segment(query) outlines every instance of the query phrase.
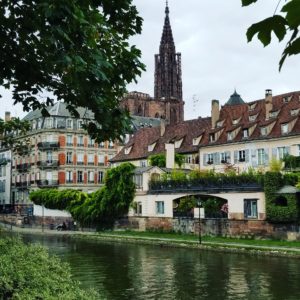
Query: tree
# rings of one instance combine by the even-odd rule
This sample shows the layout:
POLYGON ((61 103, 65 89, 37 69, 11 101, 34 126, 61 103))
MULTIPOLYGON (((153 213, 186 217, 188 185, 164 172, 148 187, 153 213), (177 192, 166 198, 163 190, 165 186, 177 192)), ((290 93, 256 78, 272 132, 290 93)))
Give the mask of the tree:
MULTIPOLYGON (((285 60, 288 56, 295 55, 300 53, 300 39, 299 35, 300 19, 300 0, 286 0, 286 4, 282 7, 280 12, 284 15, 276 14, 277 9, 281 1, 278 2, 274 15, 250 26, 247 31, 247 36, 248 42, 252 41, 253 37, 257 34, 258 39, 261 41, 264 46, 270 45, 271 40, 271 36, 272 32, 276 35, 279 41, 281 41, 290 33, 289 40, 282 54, 279 64, 279 69, 280 71, 285 60)), ((241 0, 243 6, 247 6, 258 1, 259 0, 241 0)))
POLYGON ((129 131, 129 115, 119 107, 119 100, 123 95, 129 82, 136 81, 137 77, 145 67, 139 60, 141 53, 135 46, 130 46, 128 42, 129 37, 141 32, 142 20, 131 0, 88 0, 84 1, 66 0, 46 0, 42 1, 26 0, 18 0, 14 1, 2 0, 0 4, 0 85, 12 89, 14 103, 22 103, 24 110, 41 109, 44 116, 47 116, 46 106, 52 105, 55 99, 62 100, 67 103, 67 107, 74 117, 79 117, 75 107, 82 106, 93 111, 95 120, 88 123, 85 127, 90 135, 98 141, 119 138, 129 131))
POLYGON ((99 299, 100 295, 92 290, 85 291, 80 288, 79 283, 72 279, 70 269, 66 263, 62 263, 57 257, 50 256, 42 246, 38 245, 25 245, 19 239, 1 238, 0 243, 1 252, 0 257, 1 272, 0 277, 0 295, 1 299, 74 299, 99 299))
MULTIPOLYGON (((157 166, 161 168, 167 167, 166 166, 166 155, 164 154, 155 154, 157 155, 153 155, 149 156, 149 164, 152 166, 157 166)), ((180 154, 176 153, 175 156, 175 163, 180 167, 181 167, 184 161, 184 156, 180 154)))

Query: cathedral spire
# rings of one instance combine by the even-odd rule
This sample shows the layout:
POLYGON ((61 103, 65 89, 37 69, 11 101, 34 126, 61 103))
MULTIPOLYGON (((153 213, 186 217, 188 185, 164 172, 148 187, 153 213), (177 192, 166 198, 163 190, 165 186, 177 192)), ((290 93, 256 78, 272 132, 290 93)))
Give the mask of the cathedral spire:
POLYGON ((169 10, 168 1, 166 1, 165 13, 165 17, 162 35, 159 50, 159 54, 155 54, 155 79, 154 96, 157 100, 163 98, 167 100, 175 99, 178 100, 182 100, 182 90, 181 67, 181 54, 176 52, 169 16, 169 10))

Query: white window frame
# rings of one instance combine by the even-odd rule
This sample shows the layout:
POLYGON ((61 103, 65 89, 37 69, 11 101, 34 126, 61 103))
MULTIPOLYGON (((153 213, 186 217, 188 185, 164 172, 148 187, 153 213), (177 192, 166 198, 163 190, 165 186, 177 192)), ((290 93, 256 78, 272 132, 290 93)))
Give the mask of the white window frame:
POLYGON ((157 216, 158 215, 164 215, 165 213, 165 208, 164 201, 155 201, 155 207, 157 216))
POLYGON ((257 152, 258 161, 258 165, 264 165, 265 163, 265 149, 261 148, 262 149, 258 149, 257 152))
POLYGON ((67 119, 66 122, 66 128, 69 129, 73 129, 73 120, 71 119, 67 119), (70 126, 68 126, 69 124, 68 123, 70 122, 70 126))

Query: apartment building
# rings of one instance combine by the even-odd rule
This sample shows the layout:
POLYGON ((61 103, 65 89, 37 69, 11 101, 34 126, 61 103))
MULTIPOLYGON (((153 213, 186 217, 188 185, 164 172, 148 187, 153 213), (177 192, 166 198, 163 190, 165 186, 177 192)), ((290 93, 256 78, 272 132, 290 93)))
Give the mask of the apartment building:
POLYGON ((26 120, 31 123, 31 130, 26 135, 18 138, 24 141, 26 145, 13 153, 12 160, 12 198, 11 202, 15 204, 25 204, 29 203, 28 196, 30 190, 40 188, 76 189, 84 191, 89 193, 96 190, 102 185, 106 171, 109 166, 109 161, 116 153, 116 147, 113 141, 107 141, 98 144, 88 136, 86 132, 82 127, 84 123, 93 118, 93 113, 83 108, 78 108, 79 118, 75 118, 71 116, 64 103, 57 102, 54 106, 47 108, 49 116, 44 118, 39 110, 28 113, 23 120, 26 120))

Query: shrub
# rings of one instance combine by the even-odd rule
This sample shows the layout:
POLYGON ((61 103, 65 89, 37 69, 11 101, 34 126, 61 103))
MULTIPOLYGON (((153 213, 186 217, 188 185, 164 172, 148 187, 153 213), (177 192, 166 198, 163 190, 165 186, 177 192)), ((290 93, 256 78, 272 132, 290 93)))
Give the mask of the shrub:
POLYGON ((1 299, 80 299, 99 299, 99 295, 95 292, 91 290, 87 291, 82 290, 78 282, 74 281, 71 277, 70 268, 66 263, 62 263, 58 258, 50 256, 44 248, 38 245, 25 245, 19 239, 3 238, 0 241, 0 250, 1 248, 0 259, 1 270, 0 279, 0 291, 1 299))

